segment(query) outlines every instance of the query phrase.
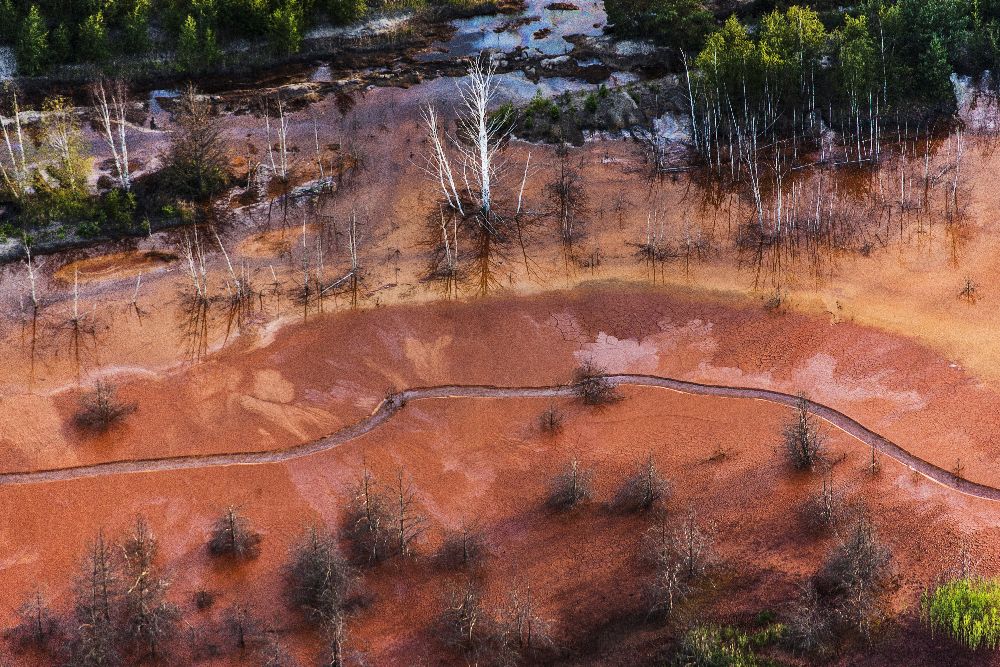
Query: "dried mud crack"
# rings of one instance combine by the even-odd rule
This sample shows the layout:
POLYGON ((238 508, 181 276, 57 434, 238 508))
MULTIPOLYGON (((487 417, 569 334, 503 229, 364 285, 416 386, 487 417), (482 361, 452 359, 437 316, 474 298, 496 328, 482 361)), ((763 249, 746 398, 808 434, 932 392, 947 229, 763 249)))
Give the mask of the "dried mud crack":
MULTIPOLYGON (((274 464, 304 457, 332 449, 367 434, 399 412, 410 401, 451 398, 548 398, 574 395, 574 385, 523 387, 505 387, 482 385, 441 385, 408 389, 389 396, 367 417, 328 436, 310 442, 284 449, 258 452, 229 453, 115 461, 89 465, 32 471, 0 473, 0 486, 54 482, 129 473, 144 473, 228 466, 274 464)), ((836 409, 813 401, 807 401, 810 412, 865 444, 946 488, 977 498, 1000 501, 1000 489, 967 480, 916 456, 836 409)), ((705 384, 652 375, 618 374, 605 376, 615 384, 661 388, 687 394, 739 399, 762 400, 793 407, 801 400, 799 396, 767 389, 705 384)))

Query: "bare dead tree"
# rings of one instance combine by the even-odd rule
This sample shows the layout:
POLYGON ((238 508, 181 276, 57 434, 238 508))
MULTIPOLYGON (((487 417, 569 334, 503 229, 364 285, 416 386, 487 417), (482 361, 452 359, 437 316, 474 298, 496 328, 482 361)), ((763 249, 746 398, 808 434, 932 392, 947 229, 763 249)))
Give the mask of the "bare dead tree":
POLYGON ((549 623, 538 615, 531 586, 515 581, 508 593, 506 602, 499 611, 496 627, 496 652, 495 662, 502 665, 516 665, 537 661, 543 651, 551 650, 554 646, 549 623))
POLYGON ((264 630, 260 621, 251 611, 244 606, 240 605, 227 609, 224 615, 224 626, 229 637, 242 656, 253 651, 263 641, 264 630))
POLYGON ((694 585, 682 575, 682 567, 680 563, 674 560, 657 561, 652 580, 647 585, 648 608, 651 615, 671 614, 674 608, 690 595, 694 585))
POLYGON ((488 613, 484 608, 481 591, 476 583, 471 579, 467 579, 460 585, 452 586, 448 593, 439 621, 442 639, 447 646, 458 649, 468 654, 473 654, 484 645, 490 636, 488 613))
POLYGON ((99 79, 91 88, 94 105, 100 124, 102 137, 111 151, 115 166, 115 175, 122 190, 127 191, 131 190, 131 181, 128 146, 126 130, 128 126, 126 116, 129 103, 127 89, 123 81, 107 82, 99 79))
POLYGON ((81 429, 97 431, 104 431, 120 421, 135 411, 137 407, 135 403, 124 402, 117 398, 116 386, 99 379, 95 384, 93 389, 81 396, 78 409, 74 417, 75 424, 81 429))
POLYGON ((342 623, 342 616, 355 575, 340 550, 334 535, 320 532, 314 527, 309 527, 292 550, 291 557, 286 569, 286 585, 291 603, 305 615, 312 623, 324 626, 333 623, 342 623))
POLYGON ((870 457, 867 469, 870 475, 877 476, 881 471, 881 461, 876 448, 873 443, 870 448, 870 457))
POLYGON ((711 529, 700 524, 694 513, 689 511, 678 528, 671 528, 666 520, 666 515, 661 513, 656 522, 645 534, 646 559, 654 566, 654 576, 647 589, 650 613, 655 614, 669 613, 695 589, 714 563, 714 538, 711 529))
POLYGON ((16 612, 17 622, 9 634, 14 643, 21 648, 44 652, 51 652, 55 647, 54 643, 60 628, 58 618, 52 610, 40 589, 36 589, 20 606, 16 612))
POLYGON ((402 556, 410 556, 415 543, 420 540, 425 530, 426 524, 426 517, 418 510, 411 480, 405 476, 404 472, 401 467, 397 472, 397 485, 394 493, 393 506, 392 536, 395 553, 402 556))
POLYGON ((356 559, 372 564, 381 561, 387 554, 393 518, 389 503, 382 497, 377 481, 366 465, 354 488, 350 502, 344 516, 344 535, 350 540, 356 559))
POLYGON ((804 654, 820 655, 825 653, 834 639, 834 619, 812 585, 808 585, 803 587, 797 598, 790 604, 786 614, 786 632, 784 641, 794 651, 804 654))
POLYGON ((158 550, 157 540, 150 531, 144 518, 140 515, 135 522, 133 532, 123 544, 125 585, 124 608, 124 635, 130 647, 132 655, 141 661, 147 659, 156 660, 169 651, 171 642, 175 639, 179 631, 180 611, 165 598, 170 584, 160 574, 156 563, 158 550))
POLYGON ((693 511, 689 511, 670 541, 671 547, 676 559, 682 566, 682 573, 687 579, 692 580, 705 575, 714 562, 714 540, 713 531, 708 527, 702 525, 693 511))
POLYGON ((979 285, 968 276, 965 280, 962 288, 958 294, 958 298, 969 303, 975 303, 979 297, 979 285))
POLYGON ((638 465, 635 470, 625 481, 617 493, 613 502, 613 506, 621 511, 630 512, 637 512, 660 508, 669 499, 671 491, 669 484, 663 477, 657 467, 654 456, 650 453, 646 460, 638 465))
POLYGON ((564 418, 563 413, 553 406, 551 406, 540 414, 538 421, 541 432, 548 435, 556 435, 561 432, 563 428, 564 418))
POLYGON ((199 611, 205 611, 211 609, 214 605, 218 597, 217 593, 213 591, 205 589, 199 589, 193 596, 194 607, 199 611))
POLYGON ((327 647, 326 654, 322 663, 322 667, 344 667, 346 663, 345 651, 346 637, 346 631, 344 619, 342 614, 338 615, 325 625, 324 638, 327 647))
POLYGON ((219 631, 228 632, 228 626, 218 626, 206 623, 187 624, 184 635, 191 659, 196 663, 219 658, 224 654, 224 648, 220 642, 222 638, 219 631))
POLYGON ((802 510, 803 518, 809 528, 815 531, 824 531, 832 529, 843 519, 844 509, 842 496, 834 487, 832 476, 828 474, 823 477, 821 490, 811 495, 806 501, 802 510))
POLYGON ((842 618, 867 638, 884 615, 884 595, 891 576, 891 551, 880 542, 872 520, 863 514, 857 518, 852 529, 834 550, 817 579, 817 584, 821 590, 833 599, 842 618))
POLYGON ((273 635, 266 635, 256 657, 259 661, 260 667, 297 667, 299 663, 277 640, 273 635))
POLYGON ((248 519, 240 513, 236 507, 230 506, 216 522, 212 530, 208 544, 209 552, 214 556, 223 556, 241 560, 252 559, 258 557, 262 536, 253 530, 248 519))
POLYGON ((550 201, 548 214, 557 220, 560 237, 564 244, 571 245, 582 236, 586 219, 588 200, 579 165, 574 164, 571 158, 571 148, 567 143, 561 142, 556 149, 557 162, 554 177, 543 187, 550 201))
POLYGON ((621 396, 613 382, 608 378, 603 370, 593 365, 589 360, 575 370, 573 384, 576 394, 585 404, 597 406, 609 404, 620 400, 621 396))
POLYGON ((470 568, 483 561, 488 556, 489 548, 484 532, 475 525, 467 522, 463 519, 461 525, 456 529, 447 531, 437 555, 437 559, 441 566, 447 568, 470 568))
POLYGON ((824 458, 825 440, 815 419, 809 412, 809 402, 804 397, 800 397, 794 418, 785 428, 783 432, 784 443, 789 460, 795 470, 810 471, 824 458))
POLYGON ((75 584, 74 616, 76 621, 70 643, 71 664, 81 667, 101 667, 120 664, 121 656, 118 648, 120 603, 122 591, 119 568, 112 546, 105 541, 103 531, 99 531, 95 539, 90 545, 75 584))
POLYGON ((973 578, 982 576, 982 560, 975 552, 968 539, 962 539, 954 563, 948 572, 948 578, 953 579, 962 579, 973 578))
POLYGON ((578 459, 572 458, 564 467, 550 482, 546 504, 551 508, 558 510, 568 510, 588 501, 592 496, 592 482, 593 474, 591 470, 583 468, 578 459))

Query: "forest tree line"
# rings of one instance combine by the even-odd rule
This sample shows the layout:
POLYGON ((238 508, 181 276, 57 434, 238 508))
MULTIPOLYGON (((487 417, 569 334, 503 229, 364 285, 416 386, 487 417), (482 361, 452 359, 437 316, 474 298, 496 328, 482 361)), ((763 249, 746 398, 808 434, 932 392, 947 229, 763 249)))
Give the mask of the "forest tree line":
POLYGON ((301 49, 305 31, 312 26, 322 23, 345 25, 361 19, 369 10, 365 0, 111 0, 96 2, 89 0, 0 0, 0 43, 14 45, 19 74, 31 76, 44 74, 55 66, 76 63, 104 64, 115 59, 140 57, 147 54, 173 52, 175 66, 179 71, 194 72, 219 64, 222 59, 224 46, 236 40, 266 40, 274 54, 281 56, 296 53, 301 49))
POLYGON ((869 0, 853 6, 822 0, 755 15, 753 3, 745 10, 745 15, 716 16, 709 9, 709 4, 698 0, 607 0, 606 9, 615 33, 624 36, 649 38, 674 50, 678 70, 684 57, 704 70, 717 70, 728 77, 748 72, 747 89, 756 90, 761 78, 782 87, 799 83, 803 67, 816 77, 816 94, 828 99, 854 97, 867 104, 868 93, 881 93, 896 107, 906 106, 923 110, 947 110, 954 107, 954 96, 949 79, 952 72, 975 74, 996 69, 1000 39, 1000 2, 956 0, 869 0))

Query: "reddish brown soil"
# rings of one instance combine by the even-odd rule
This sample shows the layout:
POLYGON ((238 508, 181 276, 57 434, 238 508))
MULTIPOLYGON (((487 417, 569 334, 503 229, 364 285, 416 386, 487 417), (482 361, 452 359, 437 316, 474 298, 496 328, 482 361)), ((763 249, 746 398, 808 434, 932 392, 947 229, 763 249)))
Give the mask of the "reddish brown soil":
MULTIPOLYGON (((634 145, 618 141, 587 144, 579 153, 590 197, 586 235, 569 254, 549 226, 530 231, 531 272, 512 260, 496 278, 507 291, 502 297, 440 304, 441 287, 426 278, 429 265, 427 216, 435 210, 434 193, 418 169, 424 142, 415 115, 423 94, 451 93, 450 81, 416 92, 372 90, 344 118, 331 98, 293 115, 291 143, 309 155, 315 116, 325 123, 323 143, 339 142, 367 167, 345 175, 301 249, 301 210, 278 214, 265 205, 234 212, 220 233, 234 260, 245 264, 262 296, 251 314, 235 323, 225 304, 229 271, 217 247, 206 248, 213 305, 203 328, 184 307, 191 280, 178 266, 147 277, 134 304, 132 277, 150 272, 149 251, 181 254, 180 234, 164 234, 89 253, 81 262, 62 267, 59 257, 38 259, 43 306, 36 321, 25 306, 28 282, 24 266, 5 268, 0 384, 0 469, 27 470, 130 458, 281 448, 323 436, 367 414, 391 388, 440 383, 551 384, 566 381, 577 364, 588 359, 610 371, 654 373, 692 380, 801 392, 850 415, 924 459, 996 487, 1000 351, 996 344, 996 190, 989 181, 1000 159, 987 142, 970 144, 963 220, 945 226, 936 216, 915 217, 868 255, 835 252, 815 266, 801 257, 758 271, 732 246, 732 231, 747 217, 746 203, 705 189, 685 176, 649 183, 634 145), (294 297, 305 267, 316 266, 313 245, 323 248, 325 280, 347 270, 346 221, 356 210, 361 220, 362 312, 347 311, 343 293, 303 308, 294 297), (139 411, 105 436, 83 435, 70 426, 80 388, 105 375, 139 411), (633 251, 654 212, 674 244, 692 236, 708 241, 705 254, 650 270, 633 251), (67 279, 79 274, 83 334, 72 337, 67 279), (966 303, 955 296, 967 276, 981 284, 977 303, 966 303), (773 313, 761 306, 779 287, 784 305, 773 313)), ((635 554, 644 522, 609 515, 598 504, 569 518, 552 517, 538 508, 546 476, 572 453, 598 467, 599 502, 608 498, 627 465, 654 449, 676 485, 675 514, 691 506, 716 525, 727 574, 684 615, 744 622, 762 608, 779 609, 797 585, 817 568, 833 539, 816 540, 802 531, 794 510, 816 482, 789 476, 774 443, 788 411, 766 403, 685 397, 645 388, 630 391, 628 400, 599 412, 568 405, 569 427, 559 439, 543 440, 531 424, 548 402, 461 400, 414 403, 390 424, 345 447, 287 464, 134 475, 3 489, 0 582, 8 589, 3 614, 38 580, 65 605, 71 568, 87 540, 102 526, 115 535, 140 511, 161 536, 176 598, 195 620, 189 597, 201 586, 223 593, 217 609, 247 598, 304 657, 316 652, 315 639, 281 610, 280 571, 289 542, 305 522, 337 523, 349 485, 364 459, 385 479, 401 464, 412 474, 434 526, 422 553, 433 550, 440 526, 455 526, 463 516, 481 516, 498 553, 487 574, 494 597, 515 572, 530 582, 573 664, 648 663, 674 632, 635 618, 640 599, 635 554), (242 506, 266 537, 258 561, 234 570, 211 565, 202 546, 213 517, 230 502, 242 506)), ((989 574, 997 574, 995 506, 945 491, 890 463, 877 481, 860 473, 868 453, 841 434, 831 433, 833 448, 848 455, 833 471, 840 488, 870 505, 884 537, 896 550, 900 586, 893 598, 902 620, 877 647, 839 657, 843 664, 941 664, 975 660, 930 641, 914 622, 913 607, 921 586, 948 566, 960 540, 970 540, 989 574)), ((445 577, 424 562, 365 574, 372 604, 350 620, 350 645, 375 664, 436 664, 445 660, 430 628, 445 577)), ((541 174, 525 192, 532 209, 544 209, 544 173, 555 165, 547 148, 512 143, 511 162, 521 164, 529 151, 541 174)), ((263 142, 261 122, 246 115, 226 129, 235 151, 263 142)), ((152 163, 162 134, 150 132, 136 150, 152 163)), ((295 183, 316 175, 305 157, 295 165, 295 183)), ((472 297, 474 279, 460 293, 472 297)))
MULTIPOLYGON (((4 492, 5 517, 17 516, 17 528, 4 527, 2 549, 13 556, 3 575, 10 599, 16 599, 39 581, 65 602, 65 583, 86 540, 100 527, 113 534, 125 529, 134 513, 145 513, 160 534, 164 559, 174 581, 173 594, 193 623, 206 623, 214 614, 199 614, 190 607, 194 591, 203 588, 221 593, 217 608, 248 603, 279 627, 282 640, 310 655, 313 644, 292 613, 279 613, 281 570, 289 541, 306 523, 336 525, 363 459, 381 479, 390 480, 399 465, 412 475, 431 526, 423 553, 432 551, 443 527, 456 527, 463 517, 474 517, 487 530, 494 553, 485 577, 492 595, 497 599, 514 574, 530 584, 561 646, 587 649, 575 659, 591 664, 635 664, 654 654, 674 630, 644 622, 622 639, 620 621, 641 609, 641 581, 646 569, 636 559, 647 520, 610 514, 603 506, 634 462, 653 451, 676 488, 671 507, 676 516, 690 507, 715 527, 723 565, 716 591, 699 598, 685 613, 745 619, 763 608, 777 609, 818 565, 834 541, 805 535, 795 510, 819 481, 789 474, 775 440, 788 410, 755 401, 687 397, 655 389, 627 390, 626 401, 596 411, 565 400, 556 403, 568 416, 565 432, 555 438, 538 434, 534 419, 550 402, 526 400, 447 399, 412 403, 394 422, 343 448, 285 465, 225 468, 7 488, 4 492), (240 505, 264 536, 262 556, 248 565, 223 567, 210 562, 203 545, 214 516, 230 502, 240 505), (578 456, 596 472, 596 504, 564 518, 541 508, 547 478, 570 456, 578 456), (612 644, 627 641, 629 659, 605 653, 604 641, 588 641, 595 633, 612 644)), ((963 534, 988 554, 1000 535, 988 522, 994 505, 940 491, 890 463, 874 482, 864 471, 867 453, 838 433, 830 433, 833 457, 847 455, 833 470, 838 489, 870 506, 905 578, 894 599, 897 610, 911 609, 921 586, 943 568, 963 534)), ((448 577, 420 558, 414 565, 387 565, 364 574, 363 584, 373 601, 350 621, 351 648, 365 653, 372 664, 434 663, 444 659, 432 626, 448 577)))
MULTIPOLYGON (((692 506, 716 525, 729 575, 689 613, 740 620, 764 608, 777 608, 819 563, 833 542, 803 535, 795 509, 816 482, 789 475, 776 442, 788 410, 763 402, 686 397, 656 389, 629 389, 627 401, 597 411, 559 401, 569 416, 567 430, 556 439, 540 436, 533 421, 549 401, 446 399, 414 403, 378 430, 338 449, 285 464, 132 475, 3 489, 7 521, 1 548, 12 557, 1 575, 14 601, 38 580, 65 602, 66 582, 84 543, 101 527, 116 535, 141 511, 161 535, 176 599, 191 613, 191 595, 201 587, 222 591, 219 609, 247 597, 266 617, 281 608, 280 571, 290 541, 306 523, 337 524, 352 480, 365 460, 383 480, 402 465, 412 476, 434 527, 422 552, 432 551, 442 526, 456 526, 463 516, 480 518, 498 552, 487 577, 494 597, 515 572, 530 583, 564 647, 579 647, 593 664, 616 664, 593 636, 632 646, 635 655, 653 656, 674 630, 640 622, 638 631, 624 630, 640 603, 635 556, 644 522, 607 514, 599 505, 565 519, 540 510, 546 477, 573 454, 597 468, 598 498, 606 501, 630 464, 653 450, 676 485, 675 513, 692 506), (231 570, 210 564, 203 543, 214 516, 229 503, 242 506, 265 535, 265 551, 257 562, 231 570)), ((965 421, 965 405, 992 405, 996 395, 924 347, 849 323, 835 325, 794 313, 777 314, 672 292, 613 288, 522 298, 390 308, 332 315, 281 330, 263 347, 226 350, 197 365, 151 377, 121 378, 123 396, 138 403, 140 411, 104 437, 83 437, 68 425, 76 403, 73 392, 7 398, 6 470, 196 452, 247 451, 286 446, 323 435, 368 413, 390 388, 454 382, 520 385, 562 383, 583 358, 615 371, 657 373, 698 380, 811 393, 942 467, 961 455, 969 477, 995 485, 989 421, 965 421), (26 409, 40 417, 27 423, 15 416, 26 409)), ((962 535, 987 555, 999 536, 992 527, 993 504, 950 493, 889 462, 875 483, 861 473, 869 452, 834 431, 835 480, 846 493, 865 499, 895 550, 902 586, 893 598, 897 609, 911 612, 920 587, 947 566, 962 535)), ((447 578, 427 563, 365 574, 373 604, 351 620, 352 647, 369 655, 373 664, 404 664, 414 654, 430 664, 442 659, 430 625, 447 578)), ((282 613, 283 640, 307 654, 316 649, 312 636, 282 613)))
POLYGON ((920 345, 849 323, 835 325, 794 313, 778 314, 651 289, 630 291, 604 288, 541 297, 393 308, 325 316, 304 325, 283 329, 265 346, 248 349, 238 346, 191 368, 153 375, 120 376, 122 397, 139 405, 139 414, 103 437, 80 433, 70 425, 79 392, 10 396, 3 458, 6 471, 38 469, 122 459, 282 448, 326 435, 368 414, 391 389, 451 383, 547 385, 568 381, 575 366, 588 359, 610 372, 652 373, 697 381, 800 392, 842 411, 936 465, 950 470, 959 458, 969 480, 998 484, 993 465, 994 424, 967 414, 966 405, 982 406, 987 414, 1000 399, 994 391, 920 345), (27 425, 16 417, 21 410, 32 410, 39 417, 27 425))
POLYGON ((142 252, 136 251, 101 255, 67 263, 54 272, 53 279, 67 285, 73 285, 75 280, 81 283, 115 280, 126 278, 134 278, 138 275, 162 270, 173 262, 177 261, 178 257, 170 253, 147 251, 142 252))

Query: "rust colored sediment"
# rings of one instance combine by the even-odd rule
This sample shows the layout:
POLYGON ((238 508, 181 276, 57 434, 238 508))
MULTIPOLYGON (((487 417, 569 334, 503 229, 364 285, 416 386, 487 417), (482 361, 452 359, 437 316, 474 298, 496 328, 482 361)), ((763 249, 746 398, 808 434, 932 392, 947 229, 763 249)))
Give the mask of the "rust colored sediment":
MULTIPOLYGON (((373 430, 393 416, 410 401, 443 398, 546 398, 572 395, 575 388, 571 385, 524 387, 505 387, 482 385, 442 385, 407 389, 385 398, 367 418, 323 438, 285 449, 259 452, 184 456, 107 462, 98 464, 14 473, 0 473, 0 485, 28 484, 61 481, 128 473, 141 473, 225 466, 279 463, 328 450, 360 437, 373 430)), ((809 411, 860 441, 944 487, 977 498, 1000 501, 1000 489, 963 479, 913 454, 834 408, 806 399, 809 411)), ((727 398, 762 400, 795 407, 802 397, 767 389, 705 384, 652 375, 630 374, 617 374, 604 376, 616 384, 663 388, 682 393, 727 398)))

